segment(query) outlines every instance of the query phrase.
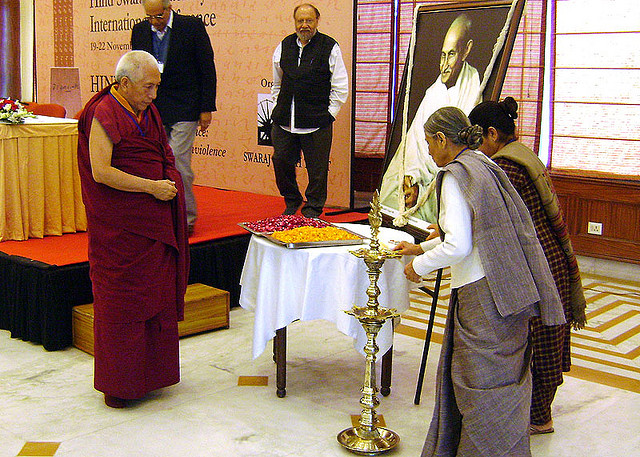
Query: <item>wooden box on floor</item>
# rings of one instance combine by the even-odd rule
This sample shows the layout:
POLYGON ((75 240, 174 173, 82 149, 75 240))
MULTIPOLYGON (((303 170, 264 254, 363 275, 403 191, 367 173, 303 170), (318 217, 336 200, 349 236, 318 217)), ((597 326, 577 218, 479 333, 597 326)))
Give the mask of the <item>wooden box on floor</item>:
MULTIPOLYGON (((185 298, 185 320, 178 323, 180 337, 210 330, 229 327, 229 292, 205 285, 197 283, 188 286, 185 298)), ((94 319, 93 304, 74 306, 72 314, 73 345, 82 350, 92 355, 94 354, 93 320, 94 319)))

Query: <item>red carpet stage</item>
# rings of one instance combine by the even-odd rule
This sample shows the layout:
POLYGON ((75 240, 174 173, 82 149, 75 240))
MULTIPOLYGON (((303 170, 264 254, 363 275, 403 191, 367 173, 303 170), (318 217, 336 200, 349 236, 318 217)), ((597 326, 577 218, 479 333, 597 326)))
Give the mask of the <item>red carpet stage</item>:
MULTIPOLYGON (((11 336, 43 345, 48 350, 59 350, 71 344, 71 310, 73 306, 92 302, 87 255, 87 234, 83 232, 23 241, 0 241, 0 328, 11 331, 11 336)), ((198 282, 229 291, 232 305, 237 305, 240 289, 239 280, 250 235, 236 224, 243 222, 252 221, 280 214, 284 209, 283 198, 197 186, 194 190, 198 204, 199 215, 194 235, 190 239, 191 265, 189 283, 198 282)), ((333 222, 351 222, 365 220, 367 215, 359 213, 347 213, 334 216, 321 216, 325 220, 333 222)))

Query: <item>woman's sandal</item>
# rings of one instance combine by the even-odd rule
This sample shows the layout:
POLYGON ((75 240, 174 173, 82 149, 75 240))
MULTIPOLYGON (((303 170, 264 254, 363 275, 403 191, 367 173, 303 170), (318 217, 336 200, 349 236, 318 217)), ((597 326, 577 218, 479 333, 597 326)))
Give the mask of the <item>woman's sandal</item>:
POLYGON ((535 435, 553 433, 554 431, 553 425, 551 425, 545 428, 545 426, 538 426, 531 424, 530 425, 529 434, 531 435, 535 435))

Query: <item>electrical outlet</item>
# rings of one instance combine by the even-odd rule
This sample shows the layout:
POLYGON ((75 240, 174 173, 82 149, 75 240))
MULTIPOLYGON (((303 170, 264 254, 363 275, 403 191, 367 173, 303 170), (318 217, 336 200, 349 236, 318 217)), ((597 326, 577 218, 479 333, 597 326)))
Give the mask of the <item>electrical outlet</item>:
POLYGON ((598 222, 588 222, 588 226, 587 231, 588 234, 598 235, 602 235, 602 223, 598 222))

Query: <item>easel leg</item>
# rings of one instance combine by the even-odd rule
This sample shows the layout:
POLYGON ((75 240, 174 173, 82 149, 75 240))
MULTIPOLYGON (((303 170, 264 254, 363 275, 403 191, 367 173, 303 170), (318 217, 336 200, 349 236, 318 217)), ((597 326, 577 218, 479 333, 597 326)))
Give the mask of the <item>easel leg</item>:
POLYGON ((419 406, 426 366, 431 338, 432 334, 440 286, 441 284, 443 270, 439 269, 437 273, 436 279, 433 291, 428 291, 426 288, 422 290, 432 297, 432 302, 423 350, 416 391, 414 399, 414 404, 419 406))
POLYGON ((382 358, 381 369, 381 387, 380 391, 383 396, 387 396, 390 394, 390 390, 392 373, 392 366, 393 346, 391 346, 388 351, 384 354, 382 358))

